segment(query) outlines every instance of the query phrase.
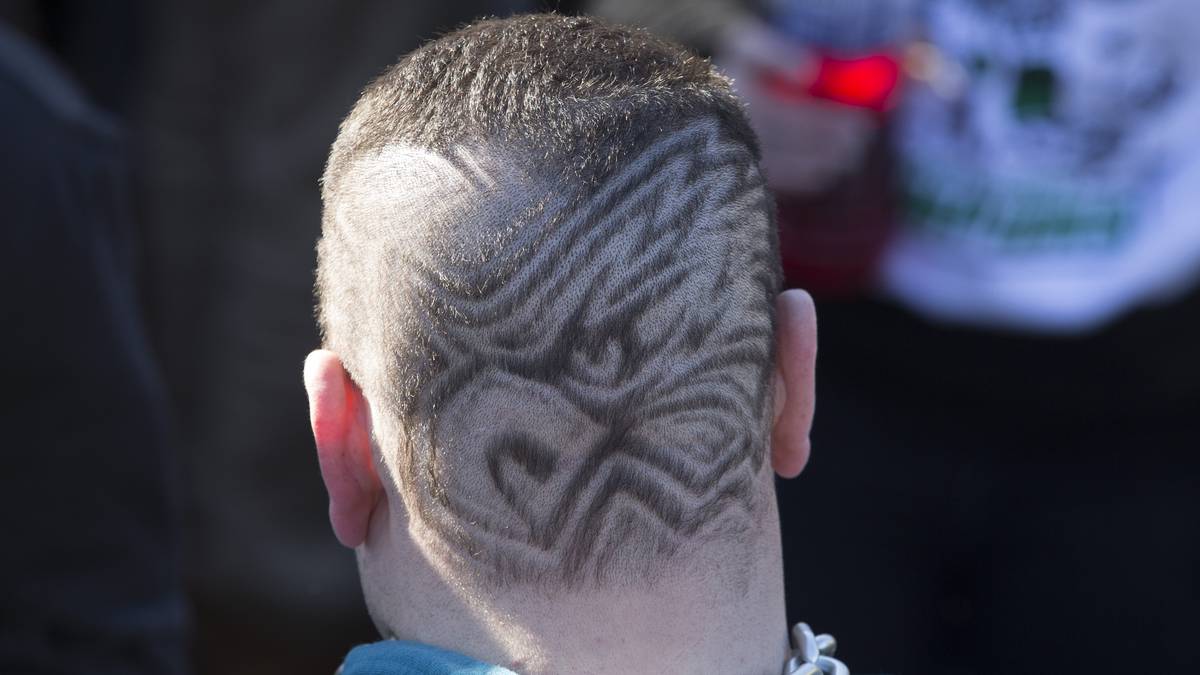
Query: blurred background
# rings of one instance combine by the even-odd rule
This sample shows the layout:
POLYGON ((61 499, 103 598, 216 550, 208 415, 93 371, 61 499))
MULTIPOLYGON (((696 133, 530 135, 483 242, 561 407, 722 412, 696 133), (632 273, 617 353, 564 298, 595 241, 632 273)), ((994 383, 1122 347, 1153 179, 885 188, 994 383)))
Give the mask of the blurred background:
POLYGON ((859 673, 1200 672, 1194 637, 1200 633, 1200 456, 1200 3, 1188 0, 666 0, 379 2, 170 0, 3 0, 0 4, 0 187, 7 208, 0 234, 5 435, 0 560, 0 671, 48 673, 332 673, 350 646, 377 638, 364 609, 352 558, 332 537, 308 427, 299 368, 317 343, 311 291, 320 209, 317 181, 338 124, 366 82, 419 43, 477 17, 527 11, 589 13, 665 34, 707 56, 732 78, 762 143, 764 170, 776 195, 787 284, 809 289, 818 299, 821 344, 814 456, 803 478, 779 483, 790 618, 838 635, 844 659, 859 673))

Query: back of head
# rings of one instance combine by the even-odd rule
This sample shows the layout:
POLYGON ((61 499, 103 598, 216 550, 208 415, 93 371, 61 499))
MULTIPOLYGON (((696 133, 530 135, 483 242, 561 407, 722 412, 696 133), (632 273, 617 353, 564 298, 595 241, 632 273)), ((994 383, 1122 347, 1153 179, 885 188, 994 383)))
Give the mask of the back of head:
POLYGON ((771 416, 774 302, 779 282, 772 204, 759 173, 755 141, 728 83, 703 60, 647 34, 583 18, 536 15, 479 22, 412 52, 368 87, 340 130, 324 179, 325 212, 318 271, 319 315, 325 338, 367 397, 390 492, 402 501, 422 544, 448 573, 501 584, 610 585, 652 578, 705 546, 736 548, 760 537, 771 496, 766 456, 771 416))

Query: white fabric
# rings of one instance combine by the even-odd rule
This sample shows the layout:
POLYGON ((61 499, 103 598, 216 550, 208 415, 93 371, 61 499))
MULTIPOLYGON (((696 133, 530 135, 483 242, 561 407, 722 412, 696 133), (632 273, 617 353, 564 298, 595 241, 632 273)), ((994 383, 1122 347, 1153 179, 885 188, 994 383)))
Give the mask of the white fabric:
POLYGON ((968 84, 960 97, 950 100, 918 86, 909 92, 898 130, 908 192, 906 224, 882 268, 884 292, 925 314, 943 320, 1048 332, 1079 332, 1102 324, 1135 306, 1164 299, 1189 287, 1200 269, 1200 3, 1195 0, 1016 0, 987 4, 976 0, 935 0, 929 4, 928 36, 947 59, 965 71, 968 84))

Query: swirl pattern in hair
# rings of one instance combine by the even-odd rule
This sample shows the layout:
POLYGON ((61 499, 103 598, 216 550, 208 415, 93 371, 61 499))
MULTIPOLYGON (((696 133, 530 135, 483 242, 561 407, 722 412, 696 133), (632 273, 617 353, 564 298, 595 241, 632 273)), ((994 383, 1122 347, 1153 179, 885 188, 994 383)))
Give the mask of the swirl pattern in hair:
MULTIPOLYGON (((778 287, 770 201, 751 151, 711 122, 695 122, 654 142, 583 196, 551 195, 534 201, 517 223, 497 223, 494 231, 506 233, 485 257, 457 265, 416 246, 393 262, 406 278, 406 306, 417 315, 421 365, 405 384, 395 410, 406 432, 399 472, 421 521, 436 533, 448 552, 481 567, 483 576, 502 582, 547 581, 607 583, 654 572, 691 541, 706 537, 737 536, 754 528, 760 496, 754 486, 765 457, 773 342, 773 299, 778 287)), ((412 361, 411 351, 395 358, 412 361)))

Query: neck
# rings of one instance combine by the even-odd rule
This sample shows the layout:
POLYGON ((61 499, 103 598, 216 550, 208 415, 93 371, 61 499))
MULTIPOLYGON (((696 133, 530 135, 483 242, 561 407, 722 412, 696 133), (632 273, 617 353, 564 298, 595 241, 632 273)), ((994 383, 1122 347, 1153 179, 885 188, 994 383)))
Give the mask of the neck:
MULTIPOLYGON (((386 635, 436 645, 527 675, 586 673, 593 675, 674 672, 762 675, 779 673, 788 651, 777 516, 772 505, 765 533, 755 551, 715 551, 691 560, 688 569, 651 582, 627 587, 552 592, 523 586, 498 592, 448 578, 430 558, 397 537, 384 536, 359 552, 372 616, 386 635), (371 569, 372 558, 391 559, 389 575, 371 569), (399 547, 404 564, 396 567, 397 550, 376 557, 377 547, 399 547), (732 573, 729 560, 745 561, 750 554, 749 564, 732 573), (400 578, 395 569, 406 570, 400 578)), ((383 533, 395 531, 381 522, 383 533)))

